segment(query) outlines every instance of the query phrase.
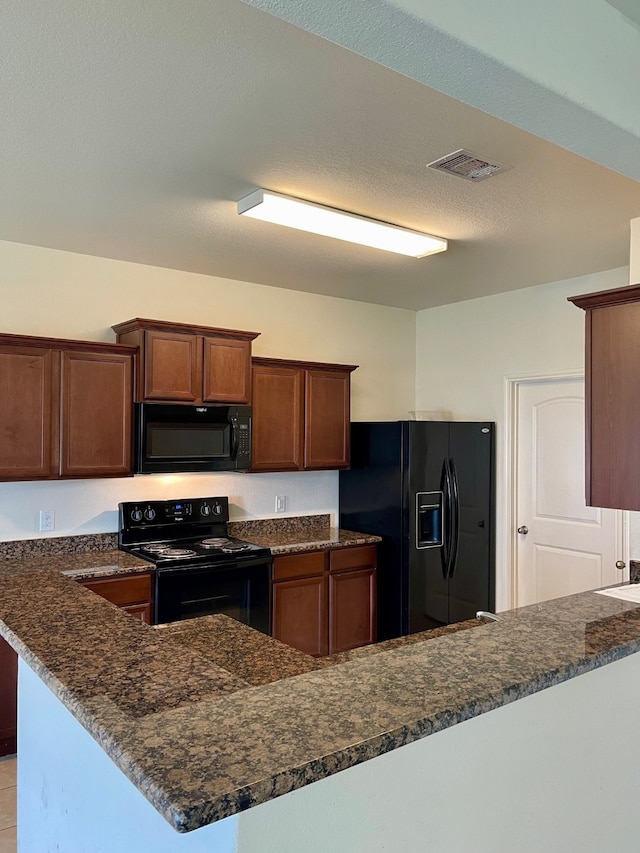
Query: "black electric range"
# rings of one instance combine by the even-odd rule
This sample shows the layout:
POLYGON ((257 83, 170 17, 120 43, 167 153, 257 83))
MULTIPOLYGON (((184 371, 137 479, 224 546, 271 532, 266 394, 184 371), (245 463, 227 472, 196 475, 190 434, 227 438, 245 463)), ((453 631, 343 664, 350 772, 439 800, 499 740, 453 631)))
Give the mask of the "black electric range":
POLYGON ((128 502, 119 504, 120 520, 118 542, 120 549, 155 564, 154 622, 158 624, 218 613, 223 613, 269 634, 269 593, 272 559, 269 549, 228 536, 228 497, 211 497, 163 501, 128 502))

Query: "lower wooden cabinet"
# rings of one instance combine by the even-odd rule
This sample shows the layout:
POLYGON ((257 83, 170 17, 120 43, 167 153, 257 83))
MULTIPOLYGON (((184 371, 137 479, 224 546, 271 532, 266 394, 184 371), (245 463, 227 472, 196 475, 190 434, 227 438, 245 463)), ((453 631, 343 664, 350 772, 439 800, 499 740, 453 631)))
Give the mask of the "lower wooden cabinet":
POLYGON ((115 576, 93 580, 81 581, 82 585, 148 624, 152 624, 152 572, 138 574, 126 576, 115 576))
POLYGON ((272 616, 273 634, 275 638, 310 655, 319 656, 336 653, 374 642, 376 638, 376 546, 358 546, 350 548, 309 552, 276 557, 274 561, 272 591, 272 616))
POLYGON ((279 640, 310 655, 317 656, 327 655, 328 649, 327 618, 328 609, 327 583, 324 574, 319 576, 281 581, 273 584, 273 635, 279 640))
POLYGON ((17 726, 17 655, 5 640, 0 637, 0 756, 9 755, 16 752, 17 726))
POLYGON ((375 642, 376 608, 376 568, 367 568, 329 575, 329 645, 330 653, 335 653, 375 642))

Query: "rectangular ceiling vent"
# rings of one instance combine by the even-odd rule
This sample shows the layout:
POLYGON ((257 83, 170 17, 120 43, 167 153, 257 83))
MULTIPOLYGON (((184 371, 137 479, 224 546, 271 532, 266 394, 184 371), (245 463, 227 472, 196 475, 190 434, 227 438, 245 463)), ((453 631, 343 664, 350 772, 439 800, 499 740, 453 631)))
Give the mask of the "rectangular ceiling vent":
POLYGON ((484 180, 498 173, 508 170, 512 167, 490 162, 464 149, 460 149, 428 164, 427 167, 475 182, 484 180))

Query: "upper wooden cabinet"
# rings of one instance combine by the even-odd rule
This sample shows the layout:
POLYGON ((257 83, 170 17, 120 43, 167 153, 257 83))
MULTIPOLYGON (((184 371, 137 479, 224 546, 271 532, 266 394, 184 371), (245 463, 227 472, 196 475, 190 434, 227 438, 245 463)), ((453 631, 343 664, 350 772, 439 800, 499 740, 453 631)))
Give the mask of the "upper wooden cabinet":
POLYGON ((138 401, 189 403, 187 404, 216 403, 250 404, 251 399, 251 343, 260 333, 221 329, 137 318, 113 326, 119 342, 139 347, 137 397, 138 401))
POLYGON ((350 374, 357 366, 326 364, 264 358, 253 358, 253 454, 252 471, 333 469, 345 468, 349 466, 350 406, 350 374))
POLYGON ((0 334, 0 480, 25 480, 132 475, 132 409, 135 348, 120 345, 0 334))
POLYGON ((640 366, 640 284, 571 298, 571 302, 586 311, 585 360, 586 461, 586 503, 591 506, 640 510, 640 366))

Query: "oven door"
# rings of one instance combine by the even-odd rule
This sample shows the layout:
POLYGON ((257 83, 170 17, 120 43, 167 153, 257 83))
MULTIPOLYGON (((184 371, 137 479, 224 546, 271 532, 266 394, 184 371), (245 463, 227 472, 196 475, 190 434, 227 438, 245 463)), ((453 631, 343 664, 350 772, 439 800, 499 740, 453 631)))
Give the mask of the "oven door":
POLYGON ((189 619, 212 614, 225 614, 266 634, 270 634, 269 590, 271 574, 271 559, 261 558, 257 560, 226 562, 222 565, 213 565, 157 570, 155 594, 155 624, 189 619))

